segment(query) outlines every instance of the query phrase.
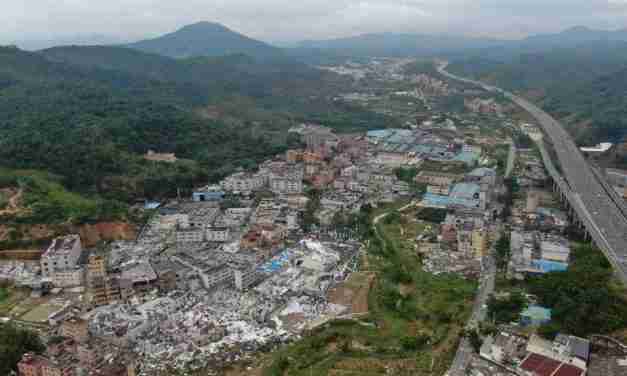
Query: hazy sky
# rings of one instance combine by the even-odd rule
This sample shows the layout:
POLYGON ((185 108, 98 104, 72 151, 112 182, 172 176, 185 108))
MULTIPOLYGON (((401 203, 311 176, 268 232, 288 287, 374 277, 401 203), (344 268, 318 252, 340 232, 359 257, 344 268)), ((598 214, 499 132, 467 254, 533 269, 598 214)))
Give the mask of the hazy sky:
POLYGON ((250 36, 271 42, 338 37, 370 32, 444 32, 501 37, 517 37, 532 33, 556 31, 576 25, 610 29, 627 28, 627 0, 349 0, 2 0, 0 15, 0 44, 28 40, 62 39, 79 35, 98 34, 110 39, 132 40, 156 36, 187 24, 203 20, 219 22, 250 36))

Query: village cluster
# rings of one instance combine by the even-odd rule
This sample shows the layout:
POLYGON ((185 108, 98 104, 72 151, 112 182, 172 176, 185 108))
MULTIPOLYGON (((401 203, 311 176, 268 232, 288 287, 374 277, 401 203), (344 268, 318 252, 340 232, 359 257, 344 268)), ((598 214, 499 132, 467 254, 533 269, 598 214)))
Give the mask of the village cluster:
MULTIPOLYGON (((432 274, 455 273, 474 280, 484 279, 495 242, 506 233, 512 238, 507 278, 522 280, 530 275, 568 269, 571 250, 565 232, 570 222, 546 184, 547 177, 540 157, 531 149, 516 150, 512 142, 496 131, 486 134, 465 115, 422 113, 415 116, 406 128, 374 130, 357 134, 336 134, 328 127, 306 123, 289 129, 302 140, 302 148, 290 150, 263 162, 253 171, 238 171, 218 183, 195 188, 189 197, 162 203, 146 202, 146 209, 152 214, 134 241, 117 241, 94 249, 84 247, 79 234, 56 238, 45 249, 40 260, 0 263, 0 279, 31 289, 31 298, 43 302, 29 311, 13 311, 8 319, 39 330, 48 345, 44 355, 26 354, 18 365, 21 376, 111 375, 146 376, 178 370, 216 369, 293 340, 336 318, 349 318, 367 312, 368 286, 362 293, 366 308, 352 301, 341 285, 358 272, 366 247, 361 243, 357 231, 336 228, 337 216, 403 201, 418 214, 414 220, 428 223, 413 241, 424 270, 432 274), (506 216, 504 177, 515 176, 517 198, 506 216), (499 172, 495 150, 509 143, 510 155, 499 172), (409 180, 403 177, 402 170, 418 172, 409 180), (507 227, 502 218, 510 217, 507 227)), ((520 334, 518 330, 550 322, 551 310, 532 304, 522 313, 520 326, 504 328, 486 339, 468 371, 475 375, 517 374, 526 375, 584 376, 591 343, 576 337, 561 334, 552 342, 520 334)), ((385 81, 405 80, 401 67, 408 61, 390 64, 350 65, 331 69, 360 78, 379 74, 385 81)), ((443 82, 426 75, 414 75, 415 91, 395 92, 402 97, 427 98, 436 95, 447 95, 454 91, 443 82)), ((473 114, 497 114, 499 123, 518 128, 535 139, 541 133, 531 124, 507 124, 501 117, 502 108, 494 100, 470 99, 463 103, 473 114)), ((177 157, 150 152, 146 158, 169 163, 177 157)), ((344 100, 368 101, 368 94, 348 94, 344 100)))
POLYGON ((305 148, 288 152, 265 162, 255 171, 241 171, 227 177, 218 184, 195 189, 190 198, 161 205, 149 203, 155 213, 142 229, 136 241, 120 241, 110 244, 107 249, 85 249, 78 234, 55 239, 45 250, 39 262, 4 264, 1 277, 31 288, 33 297, 52 297, 29 318, 49 330, 49 357, 28 354, 19 365, 22 374, 37 374, 37 369, 57 370, 61 375, 76 368, 91 374, 130 367, 140 374, 176 368, 218 366, 298 336, 303 330, 310 329, 331 319, 351 314, 351 306, 333 303, 327 294, 357 269, 363 247, 351 234, 329 231, 336 213, 356 211, 364 204, 376 205, 412 197, 411 185, 396 176, 395 169, 402 166, 418 166, 427 159, 450 160, 461 165, 477 163, 481 151, 455 143, 449 131, 425 130, 387 130, 358 135, 338 136, 325 126, 303 125, 290 130, 301 135, 305 148), (305 211, 311 211, 316 223, 304 232, 305 211), (310 194, 312 189, 320 192, 316 198, 310 194))

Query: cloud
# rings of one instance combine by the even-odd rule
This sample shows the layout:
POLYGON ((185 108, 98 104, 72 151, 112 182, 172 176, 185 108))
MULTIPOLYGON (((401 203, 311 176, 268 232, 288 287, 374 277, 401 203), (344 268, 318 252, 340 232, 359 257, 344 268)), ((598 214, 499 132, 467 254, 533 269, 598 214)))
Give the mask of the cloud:
POLYGON ((66 38, 78 35, 97 34, 113 38, 130 40, 153 36, 172 31, 186 24, 202 20, 217 21, 250 36, 270 41, 281 41, 348 36, 363 33, 392 31, 397 32, 443 32, 490 35, 501 37, 509 37, 541 32, 550 32, 581 24, 593 27, 616 28, 627 26, 627 0, 175 0, 2 0, 0 43, 8 43, 16 40, 66 38))

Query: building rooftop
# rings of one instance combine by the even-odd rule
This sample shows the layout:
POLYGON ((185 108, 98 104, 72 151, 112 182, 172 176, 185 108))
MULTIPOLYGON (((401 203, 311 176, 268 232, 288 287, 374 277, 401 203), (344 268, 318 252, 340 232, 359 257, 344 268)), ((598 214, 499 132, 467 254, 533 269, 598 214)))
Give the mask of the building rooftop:
POLYGON ((476 168, 467 175, 478 177, 494 176, 496 175, 496 171, 494 169, 483 167, 479 168, 476 168))
POLYGON ((551 315, 552 311, 550 309, 535 305, 531 305, 521 313, 521 316, 527 317, 535 321, 542 321, 551 320, 551 315))
POLYGON ((550 376, 554 375, 555 371, 560 367, 561 363, 557 361, 544 356, 539 354, 530 353, 523 362, 520 366, 520 368, 526 371, 531 372, 535 375, 540 376, 550 376))
POLYGON ((477 199, 479 194, 481 190, 480 186, 478 184, 470 183, 459 183, 454 185, 451 191, 450 196, 461 199, 477 199))
POLYGON ((157 276, 154 270, 150 264, 146 262, 136 262, 127 266, 122 270, 121 275, 122 278, 131 280, 135 283, 140 282, 152 281, 157 279, 157 276))

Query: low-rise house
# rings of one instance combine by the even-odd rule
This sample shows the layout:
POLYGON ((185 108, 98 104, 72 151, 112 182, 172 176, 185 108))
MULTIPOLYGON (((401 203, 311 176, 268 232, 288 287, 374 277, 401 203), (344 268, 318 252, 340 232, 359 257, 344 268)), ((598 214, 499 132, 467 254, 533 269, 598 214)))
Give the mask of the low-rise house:
POLYGON ((220 201, 224 199, 225 193, 221 187, 217 185, 208 185, 195 190, 192 194, 192 199, 194 202, 215 201, 220 201))
POLYGON ((543 234, 540 243, 541 258, 546 260, 559 262, 568 263, 570 255, 570 248, 568 240, 565 238, 558 236, 543 234))
POLYGON ((144 159, 151 161, 173 163, 177 161, 177 157, 176 157, 175 153, 158 153, 152 150, 148 150, 146 154, 144 155, 144 159))

